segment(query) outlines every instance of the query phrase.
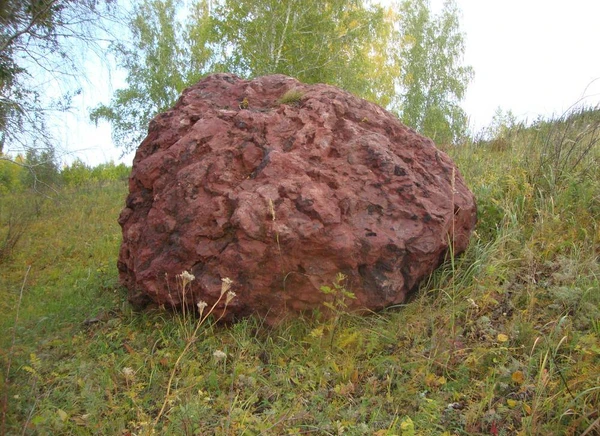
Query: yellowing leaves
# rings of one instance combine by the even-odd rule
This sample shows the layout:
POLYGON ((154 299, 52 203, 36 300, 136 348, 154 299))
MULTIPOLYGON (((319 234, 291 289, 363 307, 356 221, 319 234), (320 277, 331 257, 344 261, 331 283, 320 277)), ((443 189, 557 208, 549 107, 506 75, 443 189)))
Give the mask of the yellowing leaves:
POLYGON ((514 383, 521 384, 524 382, 524 375, 522 371, 516 371, 512 373, 511 378, 514 383))
POLYGON ((413 436, 415 435, 415 427, 414 423, 410 417, 405 417, 401 422, 400 427, 402 431, 402 435, 413 436))
POLYGON ((508 341, 509 339, 509 338, 506 334, 500 333, 497 336, 497 341, 501 343, 504 343, 508 341))
POLYGON ((346 349, 354 346, 355 345, 360 344, 360 337, 359 332, 351 332, 353 333, 349 333, 341 334, 340 337, 338 344, 340 348, 346 349))
POLYGON ((407 45, 412 45, 416 43, 416 39, 413 35, 407 34, 406 34, 402 42, 407 45))
POLYGON ((64 422, 68 419, 68 414, 64 411, 62 409, 58 409, 57 414, 58 414, 61 421, 64 422))
POLYGON ((341 383, 335 386, 333 391, 339 395, 346 397, 352 395, 355 391, 355 387, 354 383, 350 382, 346 383, 341 383))
POLYGON ((428 373, 425 377, 425 383, 428 387, 433 388, 442 386, 446 384, 447 382, 446 378, 443 376, 438 376, 434 374, 430 373, 428 373))
POLYGON ((324 325, 320 325, 312 330, 309 334, 309 336, 315 338, 319 338, 323 337, 324 333, 324 329, 325 327, 324 325))

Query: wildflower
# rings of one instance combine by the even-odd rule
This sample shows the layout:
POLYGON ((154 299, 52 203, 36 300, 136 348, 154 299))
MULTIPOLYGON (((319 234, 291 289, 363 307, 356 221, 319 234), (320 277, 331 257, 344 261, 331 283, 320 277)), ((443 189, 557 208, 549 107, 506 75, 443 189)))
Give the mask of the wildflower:
POLYGON ((238 295, 232 291, 228 291, 226 296, 226 300, 225 304, 228 305, 231 301, 232 300, 238 295))
POLYGON ((122 370, 122 372, 126 379, 133 379, 135 374, 134 370, 132 368, 128 367, 124 367, 122 370))
POLYGON ((222 285, 221 292, 221 296, 223 295, 230 289, 233 282, 231 279, 226 277, 227 278, 222 278, 222 285))
POLYGON ((222 361, 226 359, 227 358, 227 354, 224 352, 220 350, 217 350, 213 352, 213 357, 218 361, 222 361))
POLYGON ((194 280, 195 280, 195 276, 187 271, 183 271, 179 276, 180 277, 182 281, 184 286, 185 286, 194 280))
POLYGON ((199 312, 199 316, 202 317, 203 312, 205 308, 206 308, 208 304, 204 301, 200 301, 197 303, 197 307, 199 312))
POLYGON ((473 308, 479 309, 479 308, 478 304, 471 298, 468 298, 467 300, 473 308))

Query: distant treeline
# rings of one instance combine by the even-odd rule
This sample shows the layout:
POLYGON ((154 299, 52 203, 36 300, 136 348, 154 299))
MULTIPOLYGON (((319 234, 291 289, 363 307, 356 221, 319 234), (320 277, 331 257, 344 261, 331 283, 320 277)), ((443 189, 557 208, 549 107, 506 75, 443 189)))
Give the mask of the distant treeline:
POLYGON ((14 157, 0 155, 0 193, 16 192, 29 189, 45 190, 49 188, 64 186, 81 186, 88 183, 127 180, 132 168, 122 163, 117 164, 113 162, 103 163, 92 167, 78 158, 70 164, 60 164, 56 158, 53 150, 46 151, 30 150, 25 156, 21 155, 14 157))

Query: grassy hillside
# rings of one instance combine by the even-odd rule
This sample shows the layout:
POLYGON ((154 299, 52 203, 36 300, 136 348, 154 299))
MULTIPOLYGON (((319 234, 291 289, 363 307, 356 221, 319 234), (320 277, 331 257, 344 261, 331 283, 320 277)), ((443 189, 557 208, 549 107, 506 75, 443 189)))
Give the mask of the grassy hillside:
POLYGON ((309 319, 293 320, 271 329, 255 318, 227 327, 215 326, 212 318, 203 319, 158 309, 134 314, 117 284, 116 259, 121 233, 116 220, 126 193, 125 182, 92 183, 60 190, 50 198, 24 193, 3 193, 0 208, 0 244, 22 231, 21 238, 0 257, 0 338, 2 434, 203 435, 342 435, 591 435, 600 432, 600 189, 599 112, 586 110, 552 122, 541 121, 532 126, 499 125, 488 140, 448 148, 479 201, 479 223, 468 252, 437 271, 409 304, 364 318, 343 314, 343 292, 339 291, 338 314, 330 320, 309 319))

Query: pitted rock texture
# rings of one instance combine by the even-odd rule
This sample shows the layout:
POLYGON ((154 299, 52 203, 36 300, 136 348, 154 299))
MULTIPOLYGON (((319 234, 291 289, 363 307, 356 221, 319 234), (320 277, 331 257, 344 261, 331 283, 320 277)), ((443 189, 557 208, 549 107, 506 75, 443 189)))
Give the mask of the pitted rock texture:
POLYGON ((219 298, 222 278, 231 278, 237 296, 227 307, 225 319, 254 313, 274 322, 289 313, 322 309, 323 302, 331 298, 319 290, 332 282, 339 271, 348 276, 345 285, 357 298, 347 301, 350 310, 376 310, 406 301, 408 294, 443 261, 453 240, 455 255, 465 250, 476 221, 476 202, 451 159, 429 140, 400 123, 398 119, 380 107, 328 85, 306 85, 283 75, 264 76, 248 82, 230 74, 215 74, 186 89, 174 108, 154 118, 134 160, 126 205, 119 219, 124 234, 118 262, 121 282, 128 288, 130 301, 138 305, 150 302, 180 307, 182 299, 176 276, 186 270, 196 277, 185 296, 186 305, 204 301, 211 305, 219 298), (291 90, 302 97, 283 103, 282 97, 291 90))

